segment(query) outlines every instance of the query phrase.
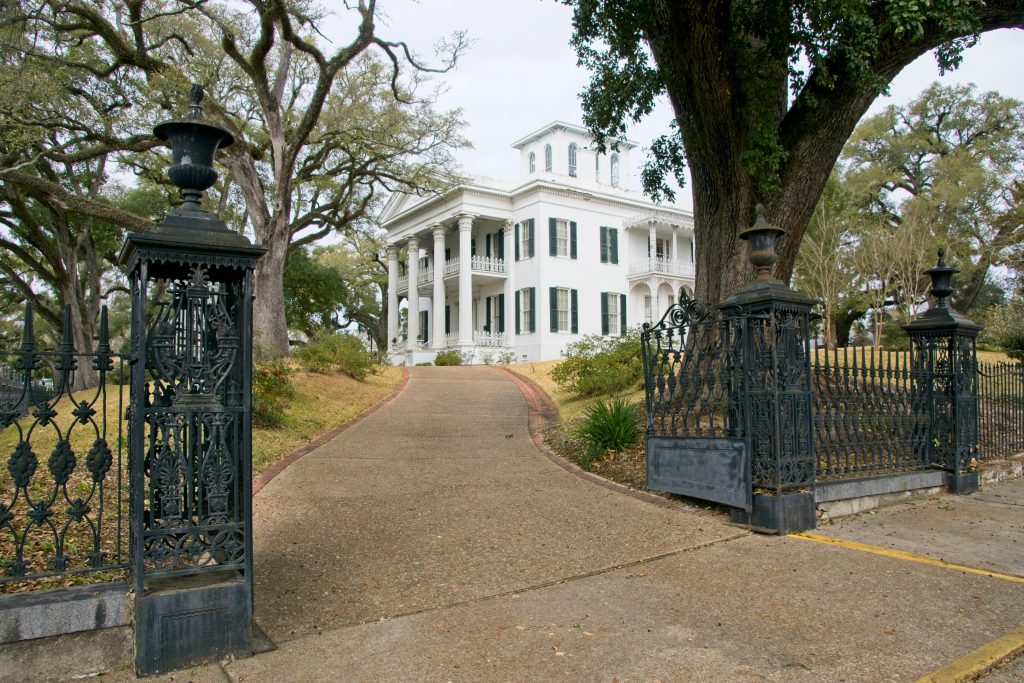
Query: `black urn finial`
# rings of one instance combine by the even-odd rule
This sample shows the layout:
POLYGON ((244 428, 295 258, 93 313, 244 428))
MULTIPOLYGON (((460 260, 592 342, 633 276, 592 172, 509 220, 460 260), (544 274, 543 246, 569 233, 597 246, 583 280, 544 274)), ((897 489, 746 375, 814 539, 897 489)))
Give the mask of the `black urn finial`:
POLYGON ((771 270, 778 258, 775 251, 776 240, 786 232, 783 228, 769 224, 764 217, 764 206, 759 203, 756 207, 757 216, 754 225, 740 232, 739 237, 747 241, 750 245, 749 261, 757 268, 756 280, 772 280, 771 270))
POLYGON ((231 145, 235 140, 227 130, 202 119, 201 102, 205 93, 199 84, 193 84, 189 92, 190 104, 189 110, 184 118, 164 122, 154 127, 154 135, 159 139, 168 141, 172 149, 173 166, 168 170, 169 179, 180 189, 183 203, 176 212, 186 215, 209 215, 201 207, 201 200, 205 191, 215 183, 218 176, 213 167, 213 159, 217 150, 231 145))
POLYGON ((940 247, 937 252, 938 256, 936 265, 924 271, 931 279, 931 283, 930 294, 936 298, 936 308, 946 308, 948 304, 946 300, 954 291, 952 284, 953 275, 960 272, 958 269, 948 266, 945 260, 945 249, 940 247))

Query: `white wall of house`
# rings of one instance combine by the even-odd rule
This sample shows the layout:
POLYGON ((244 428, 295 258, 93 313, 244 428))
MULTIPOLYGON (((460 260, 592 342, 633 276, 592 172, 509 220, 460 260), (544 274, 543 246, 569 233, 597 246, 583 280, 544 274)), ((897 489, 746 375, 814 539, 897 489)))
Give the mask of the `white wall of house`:
MULTIPOLYGON (((445 255, 441 269, 447 273, 440 284, 432 277, 419 283, 418 310, 428 312, 428 336, 417 341, 419 315, 411 316, 409 340, 392 346, 393 362, 422 361, 424 351, 453 348, 474 354, 512 352, 517 360, 546 360, 559 358, 566 345, 587 334, 603 333, 602 297, 606 292, 620 295, 626 302, 626 323, 631 328, 646 322, 650 298, 650 314, 655 322, 684 286, 693 291, 692 215, 678 207, 652 204, 631 186, 629 153, 636 145, 623 140, 617 152, 619 175, 616 186, 611 185, 610 153, 597 158, 585 129, 556 121, 512 144, 520 153, 520 177, 510 182, 476 178, 439 197, 393 196, 381 218, 394 254, 407 254, 410 237, 417 239, 429 273, 435 265, 434 234, 443 230, 445 255), (535 330, 515 329, 515 300, 532 287, 535 293, 535 330), (534 228, 532 256, 521 247, 518 260, 505 238, 505 230, 524 238, 531 220, 534 228), (469 278, 465 277, 461 230, 467 226, 475 249, 469 278), (438 340, 434 316, 445 316, 444 305, 449 307, 448 336, 438 340), (460 330, 461 306, 470 306, 472 332, 460 330), (570 174, 569 144, 575 145, 575 176, 570 174), (551 149, 552 170, 545 172, 545 146, 551 149), (444 286, 443 305, 433 299, 436 286, 444 286), (551 223, 555 221, 556 253, 552 254, 551 223), (557 331, 552 329, 552 301, 556 302, 557 331), (559 296, 568 306, 558 314, 559 296), (605 258, 602 262, 602 232, 606 240, 605 258), (571 304, 575 291, 575 332, 571 304), (552 288, 566 290, 552 299, 552 288), (497 311, 502 296, 508 305, 497 311), (504 336, 497 336, 503 319, 504 336), (649 250, 653 233, 655 247, 649 250)), ((409 285, 398 280, 388 284, 391 304, 407 305, 409 285)), ((616 297, 611 329, 607 333, 618 334, 621 311, 615 305, 616 297)))

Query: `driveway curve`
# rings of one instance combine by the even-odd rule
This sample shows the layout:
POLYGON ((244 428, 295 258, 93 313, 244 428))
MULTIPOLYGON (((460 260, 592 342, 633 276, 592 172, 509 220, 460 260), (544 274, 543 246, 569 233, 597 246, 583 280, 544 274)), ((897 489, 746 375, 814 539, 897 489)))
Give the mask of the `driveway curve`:
POLYGON ((517 386, 502 373, 488 367, 412 368, 408 385, 394 400, 290 465, 263 488, 255 499, 256 621, 278 644, 308 634, 539 588, 742 535, 721 518, 661 508, 585 480, 553 464, 534 444, 528 429, 528 406, 517 386))

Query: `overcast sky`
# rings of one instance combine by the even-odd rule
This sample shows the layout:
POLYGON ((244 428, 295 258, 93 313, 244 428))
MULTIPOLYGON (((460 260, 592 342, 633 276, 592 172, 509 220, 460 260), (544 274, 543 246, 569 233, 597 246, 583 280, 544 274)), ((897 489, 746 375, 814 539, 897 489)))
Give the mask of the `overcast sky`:
MULTIPOLYGON (((468 126, 466 134, 475 146, 458 154, 464 172, 503 178, 513 177, 517 168, 518 152, 509 143, 553 120, 583 123, 578 94, 589 80, 587 72, 576 65, 576 55, 569 45, 572 9, 552 0, 378 0, 385 15, 377 32, 388 39, 407 41, 419 54, 430 55, 434 41, 458 29, 465 29, 473 43, 454 71, 438 78, 448 90, 439 103, 446 108, 461 108, 468 126)), ((995 90, 1024 101, 1024 39, 1020 31, 1005 30, 983 34, 978 45, 967 52, 961 69, 940 78, 933 57, 929 52, 904 70, 891 85, 891 96, 879 98, 871 111, 912 100, 932 81, 975 83, 981 90, 995 90)), ((644 122, 630 129, 629 137, 644 146, 666 131, 673 112, 664 102, 644 122)), ((352 36, 341 24, 325 30, 326 35, 343 40, 352 36)), ((676 202, 688 208, 692 207, 688 190, 683 191, 676 202)), ((637 165, 644 155, 636 154, 637 165)))

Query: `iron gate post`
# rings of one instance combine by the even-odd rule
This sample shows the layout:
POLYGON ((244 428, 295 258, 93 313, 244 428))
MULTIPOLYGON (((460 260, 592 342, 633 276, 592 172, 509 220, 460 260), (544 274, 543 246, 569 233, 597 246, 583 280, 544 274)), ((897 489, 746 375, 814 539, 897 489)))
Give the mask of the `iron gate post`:
POLYGON ((910 342, 913 411, 918 418, 914 436, 914 447, 931 466, 945 469, 947 485, 953 493, 964 494, 976 491, 980 488, 977 467, 978 443, 978 373, 976 341, 980 326, 958 314, 946 300, 953 293, 952 278, 959 271, 945 264, 945 249, 939 249, 936 266, 924 271, 932 280, 930 293, 936 300, 927 310, 904 327, 910 342))
POLYGON ((732 520, 781 534, 813 529, 816 525, 816 511, 813 490, 816 472, 812 436, 812 397, 810 355, 810 311, 815 302, 771 275, 771 267, 776 262, 775 241, 785 231, 764 221, 762 206, 758 206, 758 215, 754 225, 739 234, 750 243, 750 261, 757 269, 756 280, 720 305, 732 314, 744 318, 741 392, 745 395, 747 434, 751 461, 752 511, 731 510, 732 520))
POLYGON ((130 520, 134 587, 135 667, 138 674, 151 674, 252 650, 251 400, 253 269, 266 250, 231 230, 214 214, 201 208, 203 194, 218 178, 212 166, 215 151, 234 142, 229 132, 201 119, 202 88, 192 86, 190 111, 185 118, 158 124, 153 134, 171 144, 174 164, 167 174, 180 191, 184 202, 148 231, 129 235, 119 257, 130 277, 132 366, 129 417, 130 520))

